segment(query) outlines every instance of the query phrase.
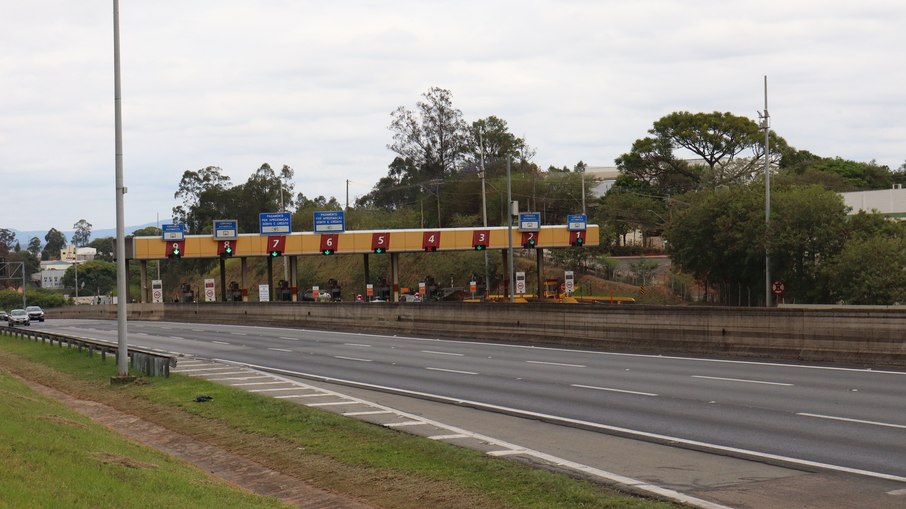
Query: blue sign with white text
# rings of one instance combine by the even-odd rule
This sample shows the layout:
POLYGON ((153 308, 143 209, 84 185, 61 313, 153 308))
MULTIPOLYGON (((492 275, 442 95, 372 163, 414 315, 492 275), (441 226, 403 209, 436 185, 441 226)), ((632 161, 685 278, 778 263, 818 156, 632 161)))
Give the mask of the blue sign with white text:
POLYGON ((217 240, 234 240, 238 238, 238 220, 214 220, 213 224, 214 234, 214 238, 217 240))
POLYGON ((184 240, 185 236, 185 224, 165 224, 161 226, 162 230, 162 239, 165 241, 180 241, 184 240))
POLYGON ((345 231, 345 215, 343 211, 316 211, 314 214, 314 233, 336 233, 345 231))
POLYGON ((584 214, 575 214, 573 215, 568 215, 567 224, 567 229, 570 231, 583 231, 587 229, 587 216, 584 214))
POLYGON ((291 234, 291 214, 288 212, 276 212, 274 213, 260 213, 259 218, 260 234, 265 235, 291 234))
POLYGON ((540 231, 541 225, 541 213, 536 212, 519 213, 519 230, 529 232, 536 231, 540 231))

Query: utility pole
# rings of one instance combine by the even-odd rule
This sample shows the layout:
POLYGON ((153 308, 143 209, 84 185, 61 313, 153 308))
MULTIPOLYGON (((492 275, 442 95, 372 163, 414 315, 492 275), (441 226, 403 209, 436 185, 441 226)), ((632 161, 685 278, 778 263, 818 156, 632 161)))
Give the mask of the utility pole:
POLYGON ((515 302, 514 270, 513 249, 513 234, 512 230, 513 222, 512 217, 513 207, 511 187, 511 164, 509 156, 507 158, 507 186, 508 208, 506 215, 508 230, 508 269, 507 278, 509 287, 508 290, 510 302, 515 302))
POLYGON ((767 235, 769 235, 771 205, 770 198, 769 136, 770 128, 768 108, 767 81, 767 77, 765 74, 764 79, 764 109, 763 113, 759 113, 762 128, 765 134, 764 161, 765 195, 765 223, 766 227, 765 248, 765 307, 772 307, 771 281, 770 270, 770 253, 767 235))
MULTIPOLYGON (((485 182, 486 176, 484 159, 483 138, 483 129, 481 126, 479 129, 480 155, 482 192, 482 209, 483 225, 486 229, 488 225, 487 219, 486 198, 486 191, 485 182)), ((484 250, 484 257, 485 281, 485 299, 487 299, 488 291, 490 287, 489 276, 489 260, 487 250, 484 250)))
POLYGON ((120 46, 119 23, 119 0, 113 0, 114 48, 115 128, 115 157, 116 231, 117 275, 117 333, 118 337, 117 360, 117 371, 119 380, 128 380, 128 361, 127 328, 126 324, 128 292, 126 276, 127 265, 126 261, 124 215, 124 195, 127 190, 123 183, 122 113, 121 102, 120 46))

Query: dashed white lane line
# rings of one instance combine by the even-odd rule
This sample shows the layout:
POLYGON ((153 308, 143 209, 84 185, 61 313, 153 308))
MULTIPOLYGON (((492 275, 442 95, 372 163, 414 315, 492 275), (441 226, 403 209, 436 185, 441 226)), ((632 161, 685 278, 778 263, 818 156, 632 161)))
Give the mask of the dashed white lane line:
POLYGON ((290 349, 276 348, 270 348, 266 348, 271 351, 288 352, 292 352, 294 351, 290 349))
POLYGON ((348 343, 344 343, 344 346, 366 347, 372 347, 372 345, 368 344, 348 343))
MULTIPOLYGON (((181 369, 175 372, 182 373, 193 373, 205 371, 216 371, 226 369, 222 366, 220 367, 196 368, 192 367, 189 369, 181 369)), ((216 374, 225 374, 221 372, 222 373, 213 373, 216 374)))
POLYGON ((370 359, 356 358, 352 357, 338 356, 334 356, 334 358, 346 360, 349 360, 363 362, 374 362, 370 359))
POLYGON ((706 379, 710 380, 727 381, 746 383, 764 384, 768 385, 787 386, 793 386, 793 384, 788 383, 784 383, 765 381, 742 379, 731 378, 717 377, 697 375, 691 375, 692 378, 706 379))
POLYGON ((435 351, 427 350, 423 350, 420 352, 425 353, 438 355, 459 356, 464 356, 464 354, 458 353, 447 352, 435 351))
POLYGON ((257 379, 264 378, 271 378, 266 376, 245 376, 243 377, 237 377, 215 378, 210 378, 207 380, 214 381, 237 381, 257 379))
MULTIPOLYGON (((240 374, 247 375, 251 373, 247 371, 235 371, 233 372, 228 372, 206 373, 202 373, 199 375, 204 376, 210 376, 231 375, 235 375, 240 374)), ((176 372, 185 372, 181 370, 179 371, 173 371, 176 372)))
POLYGON ((312 403, 306 406, 315 407, 335 406, 344 405, 348 405, 361 404, 356 401, 338 401, 336 402, 312 403))
POLYGON ((525 361, 526 363, 535 364, 548 365, 566 367, 585 368, 588 366, 584 365, 552 362, 536 361, 529 361, 525 361))
POLYGON ((297 387, 292 387, 288 388, 278 388, 264 389, 260 389, 250 390, 249 392, 255 393, 270 392, 282 391, 297 390, 301 390, 297 387))
POLYGON ((235 332, 231 332, 230 334, 238 336, 247 336, 247 333, 235 332))
POLYGON ((237 387, 243 386, 264 385, 284 384, 287 382, 283 382, 273 381, 271 382, 252 382, 236 384, 231 384, 232 386, 237 387))
POLYGON ((450 440, 464 438, 469 438, 471 435, 459 433, 461 434, 436 435, 427 437, 432 440, 450 440))
POLYGON ((584 385, 576 384, 570 385, 573 387, 589 389, 611 392, 623 393, 646 396, 651 397, 657 397, 659 394, 644 392, 636 391, 601 387, 584 385))
POLYGON ((300 338, 288 337, 282 337, 281 335, 280 339, 289 340, 298 341, 302 340, 300 338))
POLYGON ((185 338, 177 336, 169 336, 170 339, 179 340, 185 340, 185 338))
POLYGON ((215 340, 211 342, 214 343, 224 345, 230 345, 231 343, 215 340))
POLYGON ((906 425, 895 424, 873 421, 864 420, 849 418, 807 413, 797 413, 797 415, 818 418, 856 423, 895 428, 906 429, 906 425))
POLYGON ((382 424, 385 426, 388 427, 403 427, 412 426, 425 425, 425 423, 421 421, 404 421, 402 422, 382 424))
POLYGON ((467 371, 447 369, 441 368, 427 367, 424 369, 428 370, 453 373, 462 374, 473 375, 477 375, 480 373, 467 371))

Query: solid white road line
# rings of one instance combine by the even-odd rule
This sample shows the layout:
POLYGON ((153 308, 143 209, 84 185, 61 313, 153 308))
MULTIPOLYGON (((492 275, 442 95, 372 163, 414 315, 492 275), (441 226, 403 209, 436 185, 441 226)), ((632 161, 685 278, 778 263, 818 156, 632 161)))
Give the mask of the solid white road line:
POLYGON ((797 415, 818 418, 864 424, 895 428, 906 429, 906 425, 895 424, 864 420, 816 414, 806 413, 797 413, 797 415))
POLYGON ((657 395, 659 394, 643 392, 610 388, 591 386, 576 384, 570 385, 573 387, 590 389, 603 391, 623 393, 653 397, 659 396, 657 395))
POLYGON ((344 413, 341 415, 348 416, 358 416, 373 415, 384 414, 395 413, 388 410, 377 410, 375 411, 371 411, 349 412, 344 413))
POLYGON ((245 377, 237 377, 215 378, 209 378, 208 381, 220 381, 241 380, 247 380, 265 378, 271 378, 268 376, 247 376, 245 377))
POLYGON ((458 356, 463 356, 465 355, 460 353, 442 352, 438 351, 422 350, 421 353, 426 353, 439 355, 458 356))
POLYGON ((334 406, 345 405, 362 404, 357 401, 339 401, 337 402, 333 402, 315 403, 309 404, 306 406, 313 407, 334 406))
POLYGON ((428 367, 424 369, 428 370, 445 372, 463 374, 473 375, 477 375, 480 373, 475 372, 456 370, 440 368, 428 367))
POLYGON ((236 384, 231 384, 231 386, 236 387, 242 386, 263 385, 284 384, 287 382, 281 381, 272 381, 270 382, 252 382, 236 384))
POLYGON ((421 425, 425 425, 427 423, 420 421, 403 421, 405 422, 391 423, 385 424, 382 426, 389 427, 401 427, 421 425))
POLYGON ((472 436, 468 434, 459 434, 438 435, 426 437, 432 440, 450 440, 464 438, 468 438, 472 436))
POLYGON ((249 390, 248 392, 254 393, 271 392, 279 391, 298 390, 304 390, 297 387, 291 387, 289 388, 281 388, 261 389, 249 390))
POLYGON ((697 375, 693 375, 690 377, 694 378, 707 379, 712 380, 729 381, 747 383, 764 384, 768 385, 789 386, 793 386, 793 384, 787 383, 783 383, 764 381, 742 379, 728 378, 707 376, 697 375))
POLYGON ((567 367, 585 368, 588 366, 583 365, 563 363, 552 362, 538 361, 525 361, 526 363, 535 364, 547 365, 567 367))

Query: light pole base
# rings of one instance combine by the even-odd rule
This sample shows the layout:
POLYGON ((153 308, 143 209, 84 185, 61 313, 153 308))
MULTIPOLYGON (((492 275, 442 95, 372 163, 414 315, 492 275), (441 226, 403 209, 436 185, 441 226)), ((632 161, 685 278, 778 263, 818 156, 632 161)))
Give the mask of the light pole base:
POLYGON ((136 379, 136 377, 131 375, 127 375, 121 376, 117 375, 110 378, 110 383, 112 386, 121 385, 125 385, 133 383, 136 379))

